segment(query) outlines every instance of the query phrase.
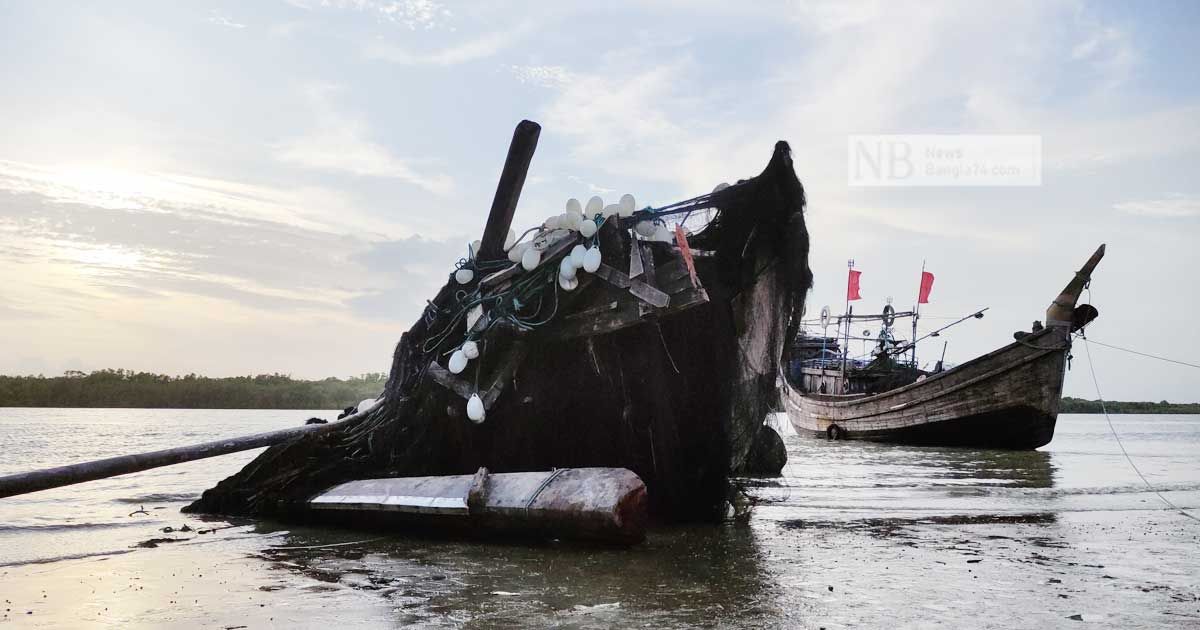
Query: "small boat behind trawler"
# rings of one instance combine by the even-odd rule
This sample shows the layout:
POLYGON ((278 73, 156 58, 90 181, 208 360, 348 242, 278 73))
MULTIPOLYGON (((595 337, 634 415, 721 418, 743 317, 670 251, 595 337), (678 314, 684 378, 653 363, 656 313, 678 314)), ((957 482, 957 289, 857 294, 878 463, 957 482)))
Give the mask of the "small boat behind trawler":
MULTIPOLYGON (((846 330, 839 337, 804 336, 792 347, 792 370, 785 370, 782 399, 791 423, 798 432, 838 439, 857 439, 920 445, 968 446, 989 448, 1034 449, 1052 441, 1073 334, 1099 315, 1094 306, 1076 303, 1106 249, 1102 244, 1047 309, 1045 326, 1035 321, 1033 332, 1017 331, 1013 343, 947 370, 940 360, 932 371, 921 371, 915 361, 917 311, 896 313, 889 304, 881 314, 853 315, 851 308, 835 322, 846 330), (853 322, 878 321, 882 326, 873 357, 864 361, 852 359, 848 349, 853 322), (891 333, 895 319, 913 317, 913 341, 897 342, 891 333)), ((927 298, 933 277, 923 271, 920 303, 927 298)), ((851 268, 848 299, 856 295, 857 273, 851 268)), ((961 321, 983 317, 982 309, 926 336, 931 336, 961 321)), ((827 327, 831 322, 827 307, 822 312, 821 323, 827 327)))

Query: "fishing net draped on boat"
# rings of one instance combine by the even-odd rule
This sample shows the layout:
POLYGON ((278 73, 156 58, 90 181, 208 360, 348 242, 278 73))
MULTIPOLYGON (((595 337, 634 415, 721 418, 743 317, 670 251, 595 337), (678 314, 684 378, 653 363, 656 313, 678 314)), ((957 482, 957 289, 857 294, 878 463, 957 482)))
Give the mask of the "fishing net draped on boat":
POLYGON ((344 481, 383 477, 468 474, 483 466, 494 472, 597 466, 630 468, 646 481, 653 510, 671 519, 706 518, 723 500, 729 475, 745 471, 776 393, 778 362, 788 328, 798 323, 810 282, 804 189, 794 173, 788 144, 779 142, 766 169, 758 176, 679 204, 612 215, 587 215, 597 230, 542 229, 525 236, 540 258, 532 268, 512 259, 486 260, 473 256, 459 265, 471 274, 453 275, 395 347, 389 378, 378 405, 327 430, 272 447, 189 506, 188 511, 246 515, 301 516, 310 497, 344 481), (576 246, 600 251, 586 271, 569 262, 576 246))

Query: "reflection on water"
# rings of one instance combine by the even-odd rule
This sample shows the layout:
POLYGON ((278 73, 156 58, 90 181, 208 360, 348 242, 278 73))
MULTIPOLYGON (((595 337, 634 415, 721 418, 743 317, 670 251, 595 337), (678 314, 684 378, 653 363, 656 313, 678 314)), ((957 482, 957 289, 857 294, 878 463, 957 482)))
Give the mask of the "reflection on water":
MULTIPOLYGON (((220 458, 0 501, 0 571, 6 584, 36 584, 42 575, 85 587, 90 619, 120 602, 127 626, 223 627, 254 620, 270 626, 284 610, 308 625, 522 627, 931 627, 1061 626, 1082 619, 1135 628, 1178 622, 1200 624, 1195 523, 1162 507, 1128 468, 1100 417, 1063 416, 1054 442, 1043 451, 1024 452, 896 446, 787 436, 789 462, 782 477, 740 480, 753 506, 749 519, 717 525, 656 529, 644 545, 628 550, 549 543, 529 545, 406 538, 395 533, 295 527, 269 522, 226 523, 179 514, 179 508, 254 454, 220 458), (115 572, 137 586, 108 592, 96 581, 115 572), (140 589, 152 578, 166 580, 165 602, 140 589), (180 616, 178 592, 196 591, 192 611, 180 616), (170 539, 149 550, 134 547, 148 539, 170 539), (217 582, 199 582, 191 574, 218 575, 217 582)), ((7 450, 0 473, 98 456, 291 426, 311 412, 56 410, 0 410, 0 446, 7 450)), ((1128 416, 1115 420, 1143 471, 1177 505, 1200 508, 1200 416, 1128 416)), ((42 603, 42 592, 9 595, 42 603)), ((68 621, 75 610, 59 603, 68 621)))
MULTIPOLYGON (((400 624, 457 625, 468 621, 481 625, 558 626, 562 624, 605 627, 632 623, 654 627, 681 627, 705 625, 718 618, 732 624, 756 627, 774 624, 790 615, 767 568, 770 560, 748 525, 675 527, 653 532, 645 544, 631 550, 565 545, 474 544, 448 541, 388 538, 350 547, 264 550, 258 557, 275 569, 303 574, 318 580, 376 592, 395 606, 392 620, 400 624)), ((328 543, 329 530, 291 530, 283 547, 307 547, 328 543)))

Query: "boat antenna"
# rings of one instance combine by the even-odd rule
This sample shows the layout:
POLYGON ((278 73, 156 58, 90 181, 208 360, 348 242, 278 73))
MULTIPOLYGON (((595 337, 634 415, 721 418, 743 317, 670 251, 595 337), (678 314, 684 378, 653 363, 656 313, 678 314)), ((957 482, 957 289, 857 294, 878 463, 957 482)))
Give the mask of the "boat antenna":
POLYGON ((939 336, 940 332, 969 319, 981 319, 984 317, 983 313, 991 308, 986 307, 967 315, 953 322, 935 330, 915 340, 911 344, 899 348, 894 351, 898 354, 902 354, 909 351, 918 341, 923 340, 930 337, 939 336))

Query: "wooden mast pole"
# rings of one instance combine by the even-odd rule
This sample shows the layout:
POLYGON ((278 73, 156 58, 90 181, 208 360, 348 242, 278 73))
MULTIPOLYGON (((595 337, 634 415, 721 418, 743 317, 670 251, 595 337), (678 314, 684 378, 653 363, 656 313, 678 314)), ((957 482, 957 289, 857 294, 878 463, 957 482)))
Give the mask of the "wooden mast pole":
POLYGON ((918 286, 918 294, 915 307, 913 311, 912 336, 913 341, 911 354, 913 367, 918 369, 916 353, 916 340, 918 332, 918 324, 920 304, 920 295, 927 261, 923 258, 921 274, 918 286))
POLYGON ((503 259, 505 257, 504 246, 540 134, 541 128, 537 123, 523 119, 516 127, 502 171, 481 241, 479 258, 485 260, 503 259))
POLYGON ((852 313, 850 305, 850 286, 851 272, 854 267, 854 259, 848 259, 848 275, 846 297, 844 312, 846 320, 846 328, 842 346, 841 385, 842 393, 847 392, 847 377, 848 347, 850 331, 852 324, 852 313))

